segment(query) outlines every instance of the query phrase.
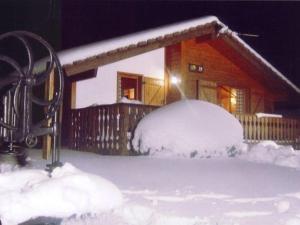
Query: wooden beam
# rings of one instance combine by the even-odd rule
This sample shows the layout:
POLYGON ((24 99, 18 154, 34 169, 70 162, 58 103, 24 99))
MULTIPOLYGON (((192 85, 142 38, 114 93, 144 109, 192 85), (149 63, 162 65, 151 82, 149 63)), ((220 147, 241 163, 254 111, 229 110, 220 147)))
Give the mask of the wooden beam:
MULTIPOLYGON (((55 74, 54 69, 50 74, 49 78, 46 82, 45 85, 45 98, 46 100, 50 100, 53 99, 54 93, 54 72, 55 74)), ((47 136, 43 136, 43 159, 49 160, 48 159, 50 158, 52 146, 51 145, 52 139, 50 135, 45 135, 47 136)), ((47 122, 47 125, 50 126, 52 122, 50 118, 47 122)))
POLYGON ((95 78, 97 75, 97 68, 89 70, 76 74, 76 76, 73 76, 69 77, 69 81, 72 82, 80 81, 88 79, 95 78))
POLYGON ((138 55, 147 52, 164 47, 176 44, 183 40, 190 39, 216 33, 217 25, 215 22, 209 24, 195 28, 172 34, 166 35, 163 37, 159 37, 154 40, 150 39, 147 41, 140 42, 136 44, 114 50, 104 53, 98 55, 87 59, 75 62, 72 64, 65 65, 64 68, 67 76, 72 76, 85 71, 88 70, 124 59, 138 55))
POLYGON ((71 85, 71 109, 75 109, 76 107, 76 96, 77 84, 76 82, 72 82, 71 85))

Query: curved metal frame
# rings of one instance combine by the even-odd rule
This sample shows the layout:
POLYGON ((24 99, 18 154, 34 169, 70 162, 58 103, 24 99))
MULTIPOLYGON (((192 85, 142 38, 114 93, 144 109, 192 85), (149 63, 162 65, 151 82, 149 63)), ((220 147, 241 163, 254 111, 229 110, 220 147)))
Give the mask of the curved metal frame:
MULTIPOLYGON (((10 57, 0 54, 0 60, 13 68, 15 71, 2 80, 0 76, 0 89, 9 86, 10 88, 7 93, 10 97, 10 101, 4 106, 9 108, 9 112, 14 113, 15 121, 13 122, 6 118, 0 118, 0 125, 6 129, 9 134, 6 141, 12 143, 18 143, 25 142, 30 148, 34 142, 33 138, 44 135, 49 134, 53 136, 52 164, 59 163, 59 154, 57 150, 58 122, 58 116, 59 108, 62 102, 64 85, 63 72, 58 58, 53 49, 44 39, 37 35, 26 31, 13 31, 0 35, 0 42, 9 38, 14 38, 21 42, 25 49, 27 55, 28 63, 26 67, 22 68, 19 63, 10 57), (43 84, 49 78, 51 73, 55 69, 55 77, 58 81, 54 94, 53 99, 49 100, 43 100, 33 96, 32 91, 33 87, 43 84), (49 55, 49 61, 48 68, 44 71, 38 74, 34 74, 35 61, 33 51, 31 46, 29 40, 38 42, 41 46, 47 50, 49 55), (46 111, 43 119, 35 124, 32 124, 32 104, 36 104, 45 107, 46 111), (50 119, 52 119, 51 127, 43 125, 50 119)), ((9 117, 12 115, 5 115, 9 117)))

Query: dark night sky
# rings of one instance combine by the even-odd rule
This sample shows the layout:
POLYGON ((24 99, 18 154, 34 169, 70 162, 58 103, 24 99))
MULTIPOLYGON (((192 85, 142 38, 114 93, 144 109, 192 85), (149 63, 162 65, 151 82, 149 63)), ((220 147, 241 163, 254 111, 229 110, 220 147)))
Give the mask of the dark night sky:
POLYGON ((241 37, 251 46, 283 73, 300 86, 300 36, 300 2, 219 2, 179 1, 157 1, 153 2, 139 1, 119 1, 81 0, 2 0, 0 4, 1 21, 0 26, 0 32, 16 29, 24 29, 32 31, 41 35, 45 38, 58 50, 106 39, 176 22, 208 15, 215 15, 233 30, 242 33, 258 34, 259 38, 249 37, 241 37))

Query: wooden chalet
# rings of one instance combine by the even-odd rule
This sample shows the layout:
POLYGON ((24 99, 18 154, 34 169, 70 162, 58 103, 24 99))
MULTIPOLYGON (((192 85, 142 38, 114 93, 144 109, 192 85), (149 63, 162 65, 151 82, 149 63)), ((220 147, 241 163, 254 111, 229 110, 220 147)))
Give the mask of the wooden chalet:
POLYGON ((288 118, 272 115, 277 112, 276 104, 291 105, 299 98, 300 89, 296 86, 232 31, 215 17, 205 17, 136 34, 77 48, 60 53, 60 57, 66 74, 66 90, 63 113, 63 144, 69 148, 95 152, 103 154, 130 154, 131 146, 130 142, 135 126, 142 117, 158 107, 184 98, 205 100, 221 106, 236 116, 244 127, 245 141, 274 140, 283 144, 298 144, 299 134, 299 121, 295 118, 288 118), (114 95, 109 102, 100 102, 104 97, 98 96, 99 103, 95 101, 98 105, 86 106, 78 108, 78 100, 83 93, 94 95, 98 91, 92 91, 88 85, 79 88, 82 79, 89 79, 94 83, 104 75, 110 65, 114 69, 111 75, 115 80, 104 85, 106 94, 112 89, 114 95), (163 58, 161 66, 162 76, 158 77, 147 76, 147 68, 151 67, 151 53, 159 50, 163 58), (130 67, 123 67, 119 70, 119 62, 126 62, 132 58, 133 62, 130 67), (122 97, 142 102, 143 104, 122 103, 122 97), (149 52, 149 59, 145 58, 139 61, 137 57, 143 57, 149 52), (136 71, 136 67, 143 67, 144 73, 136 71), (261 118, 256 113, 265 113, 261 118))

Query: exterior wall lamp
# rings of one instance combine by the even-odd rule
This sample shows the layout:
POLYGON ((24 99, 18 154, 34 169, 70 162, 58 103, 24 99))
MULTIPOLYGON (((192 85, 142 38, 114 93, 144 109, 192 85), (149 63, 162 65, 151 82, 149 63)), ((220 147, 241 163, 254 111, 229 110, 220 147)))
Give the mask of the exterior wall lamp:
POLYGON ((176 76, 172 76, 171 79, 171 83, 176 85, 177 84, 181 83, 181 80, 176 76))

